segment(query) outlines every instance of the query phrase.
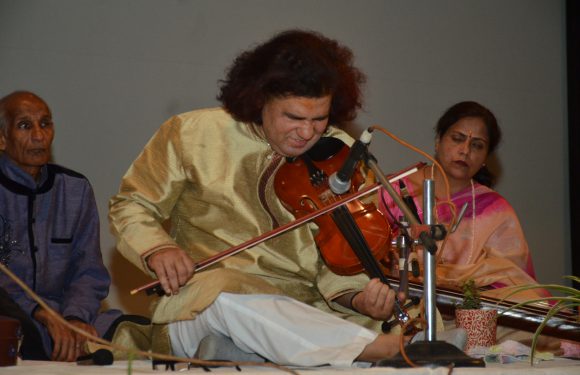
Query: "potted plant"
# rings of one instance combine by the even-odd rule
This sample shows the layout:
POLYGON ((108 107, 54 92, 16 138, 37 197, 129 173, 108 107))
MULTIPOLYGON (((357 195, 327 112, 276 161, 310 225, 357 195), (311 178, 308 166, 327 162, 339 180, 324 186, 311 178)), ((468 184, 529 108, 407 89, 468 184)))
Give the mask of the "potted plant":
MULTIPOLYGON (((531 305, 536 303, 545 301, 551 304, 551 306, 543 320, 534 333, 531 348, 531 352, 530 361, 533 366, 535 350, 538 343, 538 339, 543 329, 551 318, 562 311, 567 310, 578 311, 580 304, 580 291, 576 288, 555 284, 532 284, 514 287, 514 290, 504 298, 504 300, 516 294, 526 290, 537 289, 543 289, 560 295, 534 299, 519 303, 502 312, 503 315, 511 310, 522 306, 531 305)), ((563 277, 577 283, 580 283, 580 278, 575 276, 565 276, 563 277)), ((580 310, 578 314, 580 320, 580 310)))
POLYGON ((482 305, 479 291, 474 280, 470 279, 462 284, 463 301, 455 306, 456 326, 466 330, 468 339, 465 351, 478 346, 488 347, 496 344, 497 318, 497 310, 493 309, 482 309, 482 305))

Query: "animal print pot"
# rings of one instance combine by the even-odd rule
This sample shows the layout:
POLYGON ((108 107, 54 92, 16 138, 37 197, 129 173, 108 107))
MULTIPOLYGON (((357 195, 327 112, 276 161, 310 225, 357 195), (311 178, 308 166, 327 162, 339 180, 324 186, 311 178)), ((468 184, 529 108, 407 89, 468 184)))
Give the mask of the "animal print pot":
POLYGON ((456 326, 465 329, 468 337, 466 351, 477 346, 489 347, 495 345, 496 341, 497 321, 497 310, 467 309, 455 309, 456 322, 456 326))

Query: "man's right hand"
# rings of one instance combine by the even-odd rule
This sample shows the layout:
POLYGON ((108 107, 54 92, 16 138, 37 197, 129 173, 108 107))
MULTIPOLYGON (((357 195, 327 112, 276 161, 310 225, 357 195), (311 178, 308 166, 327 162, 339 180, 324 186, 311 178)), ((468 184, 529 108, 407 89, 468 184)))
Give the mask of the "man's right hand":
POLYGON ((178 293, 180 287, 184 285, 194 274, 194 261, 189 257, 185 251, 177 247, 172 247, 163 249, 153 254, 147 258, 147 264, 152 271, 155 272, 166 295, 174 295, 178 293))

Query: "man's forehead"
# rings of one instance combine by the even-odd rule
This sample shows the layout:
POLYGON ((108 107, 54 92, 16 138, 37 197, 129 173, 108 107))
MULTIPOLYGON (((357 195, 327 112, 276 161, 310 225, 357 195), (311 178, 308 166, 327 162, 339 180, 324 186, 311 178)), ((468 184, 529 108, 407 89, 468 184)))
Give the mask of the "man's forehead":
POLYGON ((51 112, 47 104, 40 98, 32 94, 19 94, 9 100, 6 106, 7 112, 14 118, 22 117, 27 116, 34 112, 41 111, 42 115, 46 115, 51 116, 51 112))

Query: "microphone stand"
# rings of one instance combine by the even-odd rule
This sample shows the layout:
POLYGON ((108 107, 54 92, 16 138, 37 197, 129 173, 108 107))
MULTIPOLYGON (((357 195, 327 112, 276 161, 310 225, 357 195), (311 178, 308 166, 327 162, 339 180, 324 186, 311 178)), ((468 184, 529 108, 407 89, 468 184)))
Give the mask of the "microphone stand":
MULTIPOLYGON (((441 227, 436 225, 434 221, 435 198, 434 191, 434 181, 428 178, 424 181, 423 214, 423 222, 430 228, 429 233, 423 230, 419 235, 419 243, 428 251, 424 251, 424 288, 425 310, 427 325, 425 332, 425 340, 420 340, 406 346, 405 351, 410 360, 420 366, 436 367, 441 366, 466 367, 485 367, 485 362, 481 359, 469 357, 461 350, 455 346, 444 341, 438 341, 436 335, 436 274, 435 270, 436 262, 435 255, 437 248, 435 240, 441 240, 445 235, 445 230, 441 227)), ((365 156, 367 164, 374 173, 379 181, 405 216, 411 227, 420 225, 413 213, 387 180, 377 163, 375 158, 367 151, 365 156)), ((409 367, 409 365, 399 352, 395 357, 377 362, 376 366, 383 367, 409 367)))

